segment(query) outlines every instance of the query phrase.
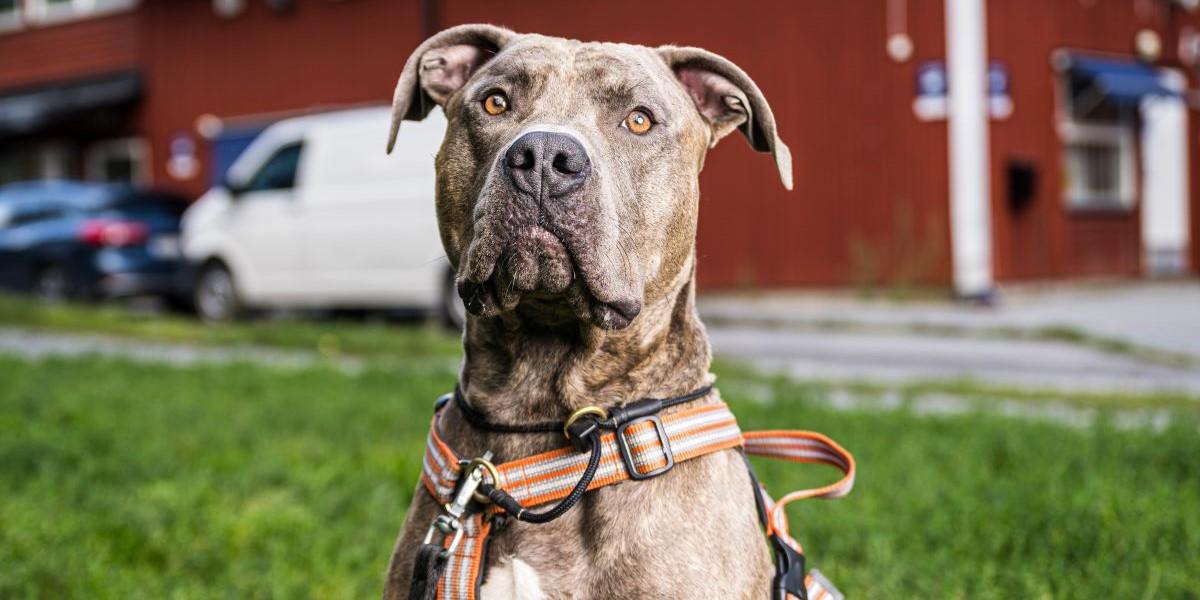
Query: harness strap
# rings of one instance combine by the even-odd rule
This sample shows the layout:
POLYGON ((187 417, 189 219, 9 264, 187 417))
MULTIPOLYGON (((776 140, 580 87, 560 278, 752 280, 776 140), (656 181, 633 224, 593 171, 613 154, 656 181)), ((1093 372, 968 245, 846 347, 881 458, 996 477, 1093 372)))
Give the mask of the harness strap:
MULTIPOLYGON (((723 403, 687 409, 661 417, 661 428, 650 420, 634 421, 622 433, 622 440, 618 443, 616 431, 600 435, 601 455, 595 476, 586 491, 632 479, 630 472, 647 473, 666 465, 668 452, 676 463, 715 451, 742 445, 742 435, 733 415, 723 403), (628 448, 630 469, 623 458, 622 444, 628 448)), ((496 465, 500 478, 499 486, 488 474, 486 483, 501 488, 526 507, 543 505, 567 497, 586 469, 591 455, 578 452, 571 446, 496 465)), ((458 457, 440 437, 435 414, 427 443, 422 481, 428 491, 442 503, 452 495, 462 472, 458 457)))
MULTIPOLYGON (((637 414, 607 433, 591 428, 586 437, 592 452, 567 447, 496 465, 494 472, 472 471, 479 490, 496 503, 462 518, 460 538, 447 536, 440 546, 420 547, 409 600, 431 600, 435 588, 437 600, 476 600, 488 537, 494 520, 505 515, 530 517, 527 508, 565 500, 551 510, 533 516, 548 520, 565 512, 586 491, 628 480, 657 476, 678 462, 722 450, 743 446, 746 455, 834 466, 844 473, 839 481, 823 487, 789 493, 776 503, 754 479, 759 501, 759 514, 775 554, 777 571, 772 587, 773 600, 841 600, 841 594, 815 569, 806 576, 802 546, 790 535, 785 507, 795 501, 807 498, 836 498, 847 494, 853 486, 856 468, 853 457, 836 443, 821 434, 802 431, 770 431, 742 433, 727 405, 720 403, 691 408, 660 417, 647 410, 645 414, 637 414)), ((440 409, 434 416, 427 443, 422 476, 423 487, 440 503, 450 502, 459 487, 467 465, 441 438, 439 432, 440 409)))

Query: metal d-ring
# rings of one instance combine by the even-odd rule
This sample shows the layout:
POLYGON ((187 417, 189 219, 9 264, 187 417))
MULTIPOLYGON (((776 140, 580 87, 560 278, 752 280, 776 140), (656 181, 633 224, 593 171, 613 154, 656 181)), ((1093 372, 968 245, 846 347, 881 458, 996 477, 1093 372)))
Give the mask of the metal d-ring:
POLYGON ((608 412, 604 409, 595 405, 584 407, 576 410, 569 416, 564 425, 563 430, 564 435, 569 439, 571 438, 569 430, 572 425, 581 418, 589 415, 597 417, 601 421, 606 421, 608 418, 608 412))
MULTIPOLYGON (((493 488, 502 489, 503 485, 501 476, 496 466, 489 460, 485 458, 475 458, 468 463, 465 473, 469 476, 478 468, 482 468, 491 476, 493 488)), ((477 491, 473 491, 472 497, 475 501, 484 504, 491 504, 491 499, 477 491)))

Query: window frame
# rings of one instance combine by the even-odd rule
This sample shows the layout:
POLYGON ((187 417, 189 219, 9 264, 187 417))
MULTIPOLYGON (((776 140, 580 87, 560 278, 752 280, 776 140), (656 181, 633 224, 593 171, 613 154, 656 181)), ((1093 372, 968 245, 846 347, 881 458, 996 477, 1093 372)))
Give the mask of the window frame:
POLYGON ((1076 114, 1072 86, 1072 75, 1069 70, 1061 69, 1055 75, 1055 123, 1060 145, 1059 159, 1062 201, 1067 210, 1073 213, 1104 212, 1131 212, 1136 210, 1139 186, 1137 166, 1138 150, 1136 114, 1121 108, 1114 120, 1092 120, 1076 114), (1084 189, 1078 184, 1081 178, 1071 177, 1074 148, 1083 144, 1112 145, 1117 151, 1116 194, 1109 196, 1101 196, 1084 189))
POLYGON ((59 3, 53 3, 49 0, 24 0, 24 20, 31 25, 51 25, 104 16, 134 9, 140 4, 140 0, 69 0, 59 3))
POLYGON ((1077 211, 1131 211, 1135 208, 1137 197, 1137 180, 1136 163, 1137 153, 1135 128, 1131 125, 1124 123, 1106 125, 1069 122, 1059 127, 1062 144, 1063 195, 1068 208, 1077 211), (1116 190, 1113 195, 1101 195, 1084 188, 1077 177, 1068 177, 1075 172, 1073 168, 1075 148, 1085 144, 1101 145, 1114 147, 1117 153, 1116 190))
POLYGON ((15 31, 22 29, 24 25, 24 10, 23 0, 16 0, 12 8, 7 10, 0 9, 0 33, 15 31))
POLYGON ((104 162, 109 156, 122 155, 129 157, 133 167, 130 183, 135 186, 151 184, 150 172, 151 168, 149 143, 145 139, 138 137, 128 137, 102 141, 91 144, 86 150, 84 162, 84 174, 86 179, 90 181, 110 181, 104 177, 104 162))

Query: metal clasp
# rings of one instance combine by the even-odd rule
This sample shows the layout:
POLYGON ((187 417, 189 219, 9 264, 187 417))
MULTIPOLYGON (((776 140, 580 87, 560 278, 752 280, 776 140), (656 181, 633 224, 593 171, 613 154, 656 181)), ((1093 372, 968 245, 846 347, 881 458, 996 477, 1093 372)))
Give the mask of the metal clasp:
POLYGON ((442 535, 442 544, 444 545, 446 537, 453 533, 453 537, 449 545, 444 547, 440 554, 441 558, 447 558, 452 554, 459 544, 463 535, 463 528, 460 520, 447 514, 440 514, 431 525, 423 541, 424 544, 432 544, 434 541, 434 537, 439 531, 442 535))
POLYGON ((463 471, 451 501, 442 506, 442 512, 431 525, 424 539, 424 544, 433 544, 436 535, 440 533, 443 545, 447 536, 453 535, 449 544, 441 552, 441 557, 447 557, 457 548, 463 536, 462 518, 472 500, 484 504, 490 503, 490 499, 478 492, 478 488, 484 481, 485 473, 491 476, 493 485, 498 488, 502 486, 498 470, 491 461, 493 453, 488 450, 483 456, 469 461, 459 461, 463 471))

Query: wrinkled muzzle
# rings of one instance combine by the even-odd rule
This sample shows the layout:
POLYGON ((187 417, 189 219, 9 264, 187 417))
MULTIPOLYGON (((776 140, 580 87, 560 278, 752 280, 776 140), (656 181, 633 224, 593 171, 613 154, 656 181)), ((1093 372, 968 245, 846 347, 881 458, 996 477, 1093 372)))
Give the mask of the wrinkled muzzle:
POLYGON ((472 216, 474 234, 459 267, 458 291, 470 313, 488 316, 526 306, 551 312, 565 307, 578 318, 610 330, 627 327, 641 310, 642 286, 637 270, 619 246, 621 229, 614 203, 585 145, 573 134, 548 131, 532 131, 522 134, 500 152, 477 201, 472 216))

